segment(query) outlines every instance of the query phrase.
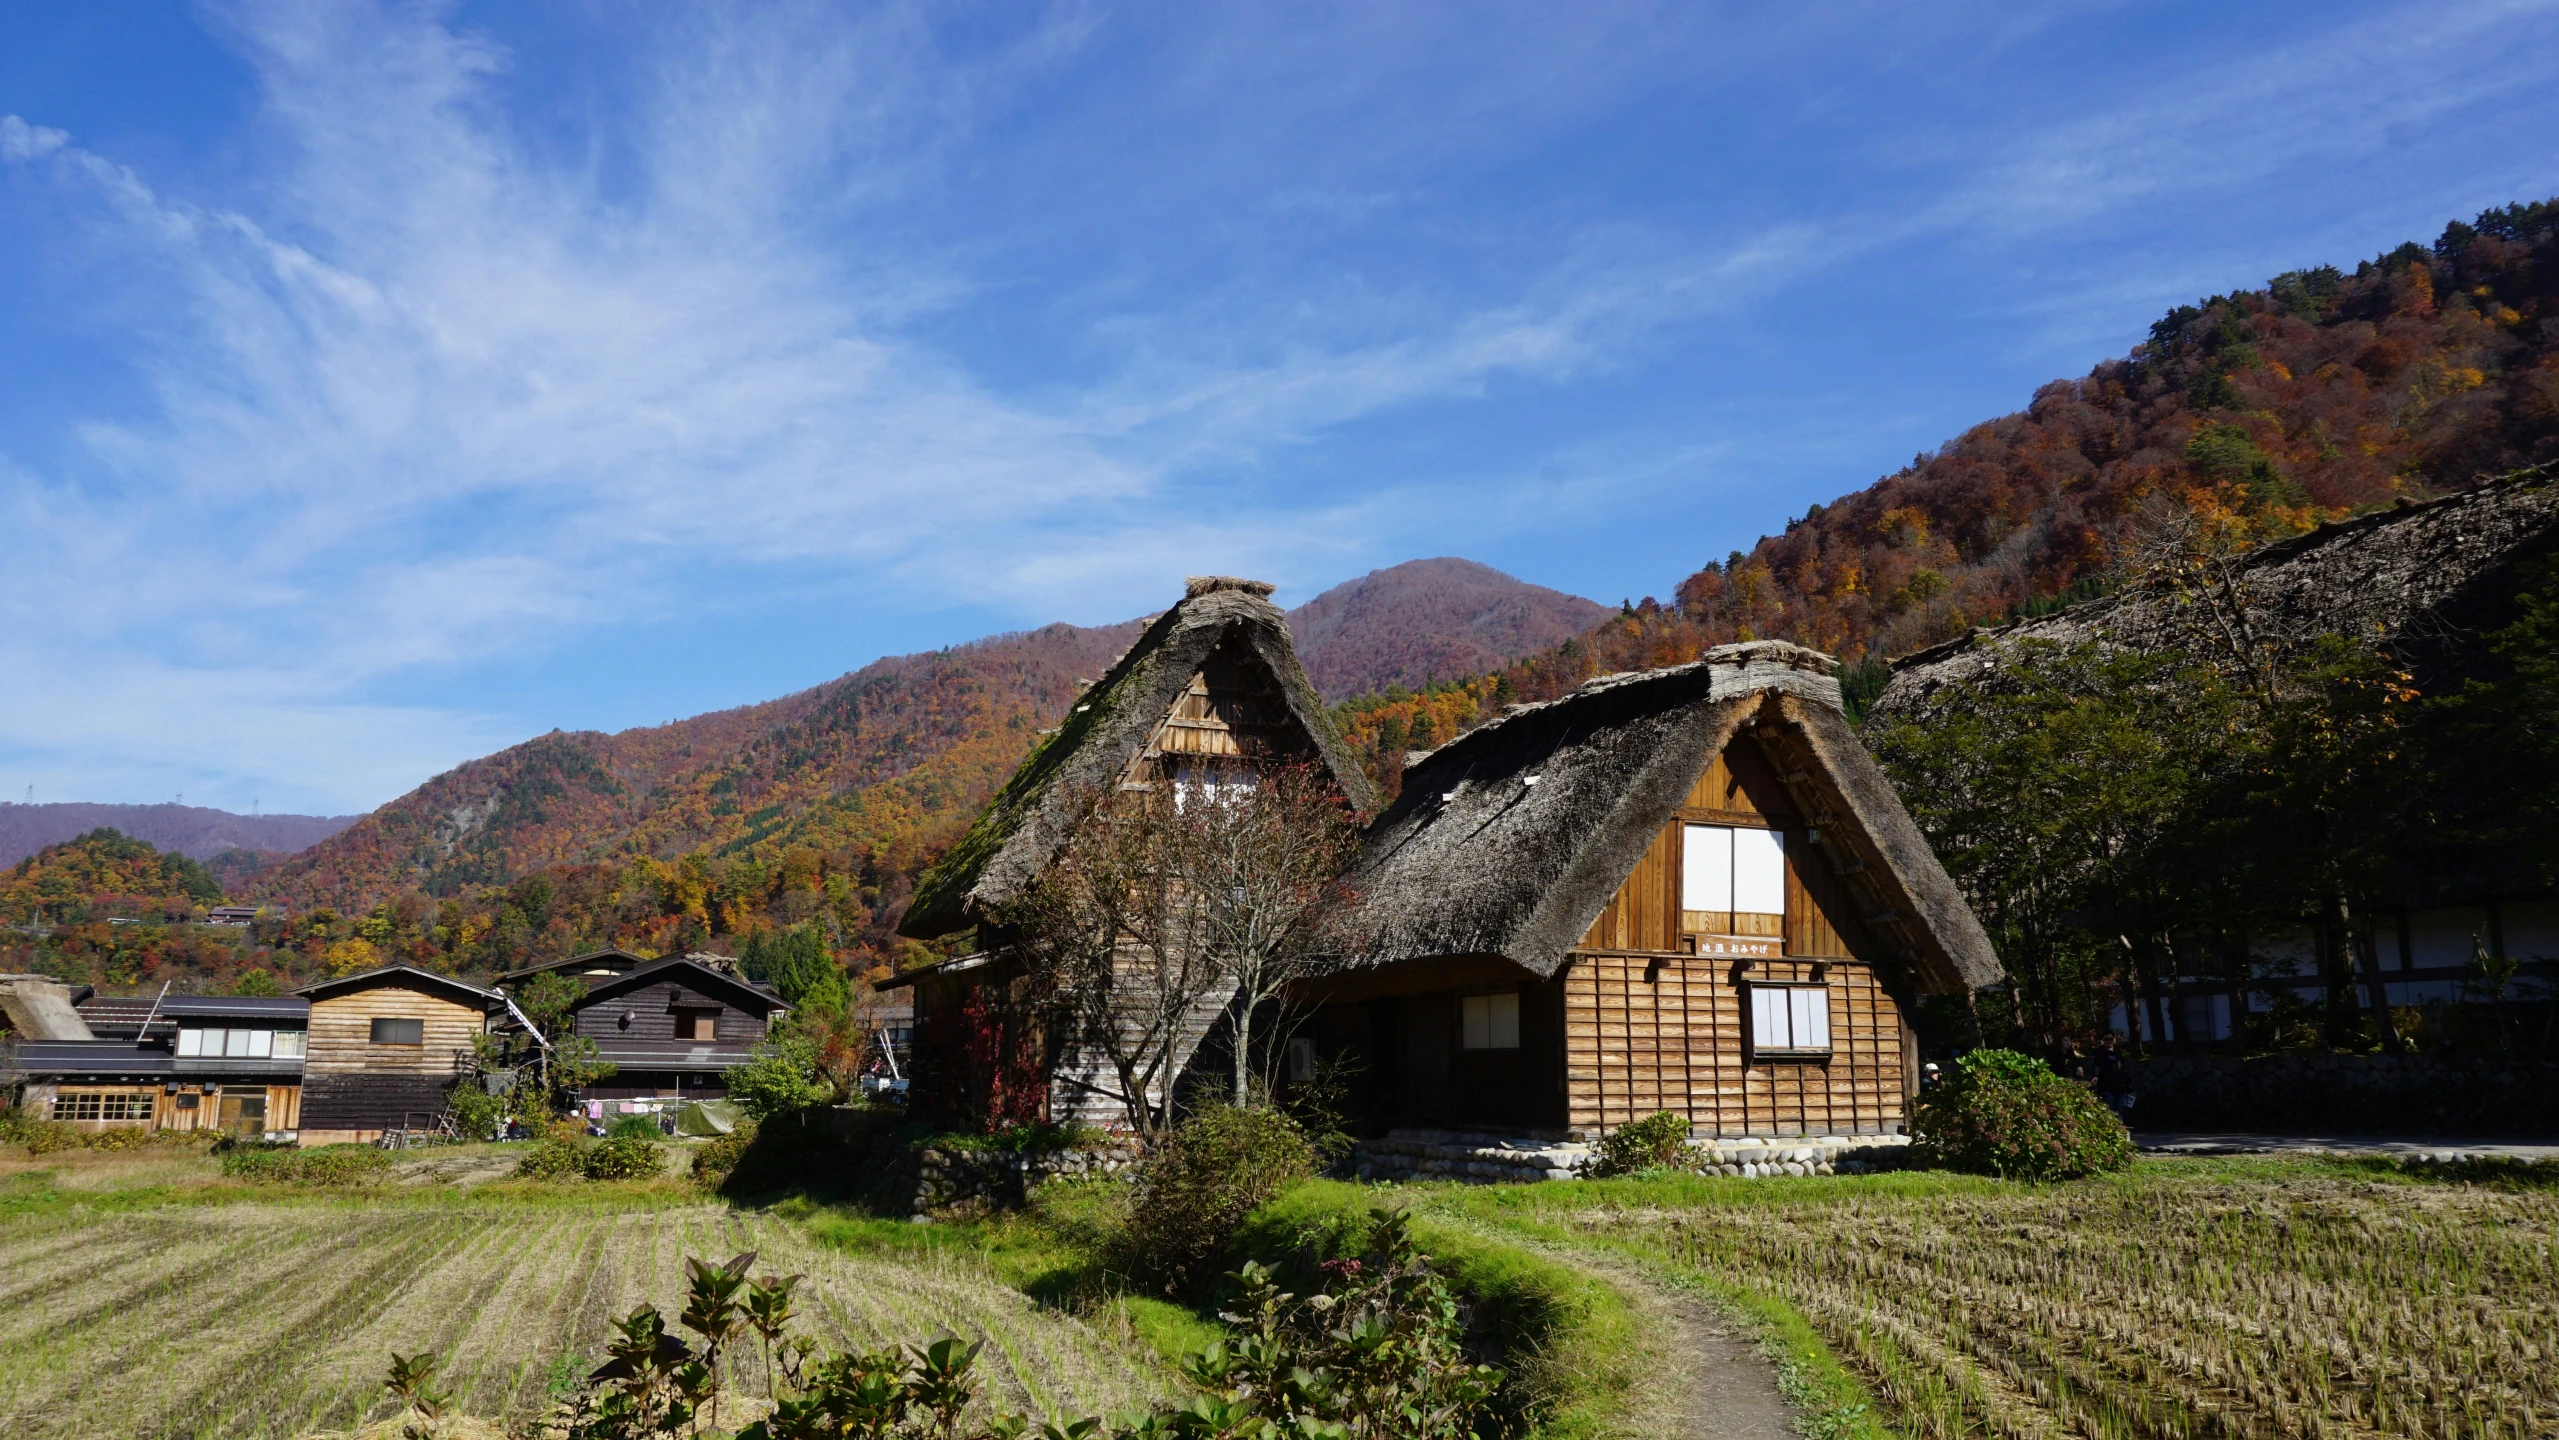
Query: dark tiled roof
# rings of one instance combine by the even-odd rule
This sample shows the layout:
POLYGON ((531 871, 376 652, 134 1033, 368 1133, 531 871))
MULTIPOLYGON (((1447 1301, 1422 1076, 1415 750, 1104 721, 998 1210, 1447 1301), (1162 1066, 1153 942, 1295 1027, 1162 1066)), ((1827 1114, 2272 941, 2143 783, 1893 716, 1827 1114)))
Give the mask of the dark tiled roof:
POLYGON ((316 1001, 373 988, 388 987, 405 988, 442 996, 464 1004, 477 1004, 485 1008, 499 1006, 503 998, 496 992, 472 985, 456 978, 404 964, 381 967, 300 988, 295 994, 316 1001))
POLYGON ((163 1046, 125 1041, 25 1041, 17 1047, 16 1062, 24 1078, 74 1077, 95 1080, 123 1077, 146 1081, 270 1077, 297 1079, 304 1069, 300 1059, 175 1057, 163 1046))

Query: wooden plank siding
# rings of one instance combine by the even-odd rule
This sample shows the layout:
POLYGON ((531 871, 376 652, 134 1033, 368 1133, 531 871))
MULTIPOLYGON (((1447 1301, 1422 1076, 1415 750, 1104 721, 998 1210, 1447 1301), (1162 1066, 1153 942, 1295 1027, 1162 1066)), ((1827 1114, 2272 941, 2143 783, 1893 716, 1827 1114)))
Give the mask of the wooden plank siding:
MULTIPOLYGON (((1826 1063, 1787 1062, 1745 1066, 1742 989, 1730 963, 1685 956, 1579 955, 1564 976, 1568 1126, 1592 1133, 1666 1110, 1686 1115, 1702 1132, 1724 1135, 1887 1133, 1904 1120, 1903 1017, 1864 963, 1832 961, 1826 969, 1834 1052, 1826 1063)), ((1771 980, 1811 980, 1810 961, 1763 962, 1750 973, 1771 980)))
POLYGON ((306 1076, 334 1073, 394 1073, 448 1076, 461 1073, 464 1059, 472 1053, 474 1037, 484 1032, 485 1016, 482 1010, 418 991, 391 985, 379 986, 315 1001, 310 1008, 308 1052, 304 1068, 306 1076), (422 1045, 373 1045, 370 1022, 378 1018, 413 1018, 422 1021, 422 1045))
POLYGON ((766 1018, 725 1003, 705 991, 668 981, 635 988, 581 1004, 572 1017, 574 1034, 619 1046, 641 1045, 665 1049, 671 1065, 682 1066, 685 1051, 707 1042, 725 1046, 754 1043, 766 1037, 766 1018), (675 1027, 678 1011, 716 1011, 713 1042, 678 1038, 675 1027))
POLYGON ((1873 955, 1843 884, 1790 805, 1772 767, 1745 733, 1712 762, 1569 958, 1564 981, 1567 1124, 1588 1134, 1669 1109, 1709 1134, 1885 1133, 1904 1122, 1907 1081, 1905 1018, 1868 961, 1873 955), (1774 829, 1786 837, 1784 919, 1680 910, 1683 830, 1686 823, 1774 829), (1828 1060, 1745 1064, 1744 985, 1749 980, 1810 982, 1818 978, 1829 994, 1832 1052, 1828 1060), (1781 942, 1783 957, 1742 964, 1724 957, 1690 953, 1698 935, 1760 935, 1781 942))

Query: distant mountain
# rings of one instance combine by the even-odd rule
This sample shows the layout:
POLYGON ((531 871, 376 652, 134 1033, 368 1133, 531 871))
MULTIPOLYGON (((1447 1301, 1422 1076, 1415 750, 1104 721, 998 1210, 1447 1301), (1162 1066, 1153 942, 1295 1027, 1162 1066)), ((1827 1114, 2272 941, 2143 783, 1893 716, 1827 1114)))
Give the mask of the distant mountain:
POLYGON ((356 816, 325 817, 283 814, 245 816, 215 809, 168 804, 138 805, 75 803, 20 804, 0 803, 0 865, 12 865, 40 850, 102 828, 111 828, 154 847, 207 861, 226 850, 289 852, 302 850, 355 824, 356 816))
MULTIPOLYGON (((618 734, 553 732, 444 773, 258 879, 253 890, 263 897, 356 911, 407 889, 446 897, 548 868, 700 857, 723 871, 782 865, 793 850, 820 857, 841 888, 826 901, 851 934, 884 933, 924 857, 967 823, 1047 724, 1140 633, 1141 621, 1103 627, 1056 625, 923 654, 885 658, 830 683, 773 701, 618 734)), ((677 915, 742 904, 737 920, 761 910, 705 880, 705 894, 680 901, 677 915)))
MULTIPOLYGON (((366 911, 403 894, 402 953, 488 967, 566 945, 609 942, 658 948, 824 913, 843 946, 885 954, 914 874, 957 834, 1079 692, 1137 638, 1144 618, 1099 628, 1059 625, 876 662, 826 685, 769 702, 619 734, 554 732, 455 768, 295 856, 225 881, 236 893, 289 903, 297 913, 366 911)), ((1293 614, 1310 670, 1334 696, 1477 671, 1568 638, 1609 612, 1591 602, 1523 583, 1468 561, 1439 558, 1384 569, 1318 596, 1293 614)))
POLYGON ((1399 686, 1416 691, 1429 682, 1465 678, 1499 668, 1585 632, 1612 613, 1605 607, 1580 597, 1523 582, 1490 567, 1457 557, 1404 562, 1332 588, 1289 613, 1290 627, 1311 677, 1334 702, 1399 686))
POLYGON ((2008 618, 2043 614, 2099 591, 2141 527, 2186 517, 2239 544, 2273 541, 2372 510, 2472 488, 2486 477, 2559 463, 2559 199, 2502 207, 2344 270, 2324 265, 2171 310, 2128 355, 2038 388, 2024 410, 1977 424, 1933 451, 1687 576, 1666 603, 1650 597, 1572 641, 1441 694, 1360 706, 1347 731, 1390 786, 1406 749, 1439 744, 1511 702, 1553 698, 1598 673, 1682 664, 1714 645, 1750 638, 1788 638, 1841 657, 1852 708, 1873 697, 1890 673, 1885 662, 2008 618))

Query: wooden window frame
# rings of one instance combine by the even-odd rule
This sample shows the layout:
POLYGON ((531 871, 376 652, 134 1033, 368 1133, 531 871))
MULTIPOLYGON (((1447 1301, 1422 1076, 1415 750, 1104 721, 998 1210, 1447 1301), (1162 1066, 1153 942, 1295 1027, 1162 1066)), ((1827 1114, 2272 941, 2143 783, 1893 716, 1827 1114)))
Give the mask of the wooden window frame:
POLYGON ((154 1118, 157 1096, 149 1092, 88 1089, 56 1092, 48 1109, 48 1118, 61 1122, 115 1123, 147 1123, 154 1118))
POLYGON ((697 1043, 716 1043, 719 1037, 720 1008, 715 1007, 693 1006, 672 1006, 676 1039, 697 1043), (710 1032, 707 1036, 698 1032, 705 1024, 710 1032))
POLYGON ((375 1017, 369 1022, 368 1043, 375 1046, 421 1047, 425 1044, 424 1019, 415 1017, 375 1017), (416 1038, 412 1039, 386 1038, 386 1028, 393 1028, 396 1032, 399 1027, 413 1028, 416 1038))
POLYGON ((1521 1049, 1519 991, 1510 990, 1462 996, 1459 1002, 1460 1031, 1459 1046, 1460 1053, 1485 1053, 1516 1052, 1521 1049), (1473 1043, 1469 1038, 1467 1006, 1476 1002, 1484 1002, 1484 1044, 1473 1043), (1501 1001, 1508 1001, 1508 1043, 1499 1038, 1502 1030, 1496 1014, 1501 1001))
POLYGON ((1745 1064, 1780 1063, 1826 1064, 1836 1052, 1836 1040, 1831 1022, 1830 986, 1824 981, 1787 981, 1747 979, 1741 982, 1745 1064), (1771 1047, 1761 1045, 1756 996, 1762 991, 1815 992, 1822 996, 1824 1044, 1818 1047, 1804 1046, 1771 1047))

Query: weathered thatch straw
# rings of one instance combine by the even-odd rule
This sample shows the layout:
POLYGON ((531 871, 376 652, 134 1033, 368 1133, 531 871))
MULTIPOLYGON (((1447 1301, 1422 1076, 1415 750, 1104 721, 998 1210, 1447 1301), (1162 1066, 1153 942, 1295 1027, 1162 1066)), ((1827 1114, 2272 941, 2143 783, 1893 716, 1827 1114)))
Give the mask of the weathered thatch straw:
POLYGON ((1274 588, 1267 583, 1230 577, 1192 577, 1182 603, 1158 616, 1104 676, 1080 694, 1060 728, 1037 747, 960 841, 922 877, 898 931, 915 939, 942 936, 982 920, 990 910, 1018 897, 1062 847, 1092 796, 1118 783, 1205 663, 1222 646, 1240 647, 1269 669, 1289 710, 1354 804, 1368 809, 1376 800, 1365 772, 1339 738, 1328 709, 1297 659, 1282 613, 1268 598, 1274 588))
MULTIPOLYGON (((2515 590, 2518 566, 2559 550, 2559 476, 2546 466, 2452 496, 2364 515, 2263 547, 2244 557, 2235 570, 2252 632, 2280 651, 2326 634, 2345 634, 2392 645, 2421 665, 2443 647, 2440 640, 2503 622, 2497 611, 2515 590)), ((1902 658, 1874 713, 1889 719, 1919 718, 1985 680, 1994 681, 2028 641, 2070 646, 2093 642, 2136 650, 2160 649, 2174 640, 2180 607, 2134 592, 2081 603, 2057 614, 1981 629, 1902 658)))
POLYGON ((1863 882, 1879 921, 1900 937, 1901 958, 1923 989, 1952 992, 1992 983, 2001 973, 1987 937, 1843 716, 1831 657, 1782 641, 1720 646, 1692 665, 1596 678, 1561 700, 1518 708, 1435 751, 1406 775, 1401 799, 1376 824, 1347 882, 1358 897, 1351 958, 1366 966, 1432 956, 1503 957, 1539 977, 1553 976, 1717 755, 1744 725, 1805 752, 1807 760, 1786 782, 1832 822, 1821 843, 1864 861, 1863 882))

